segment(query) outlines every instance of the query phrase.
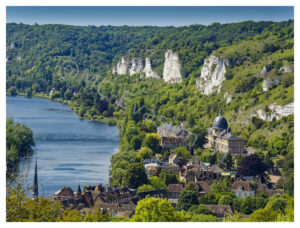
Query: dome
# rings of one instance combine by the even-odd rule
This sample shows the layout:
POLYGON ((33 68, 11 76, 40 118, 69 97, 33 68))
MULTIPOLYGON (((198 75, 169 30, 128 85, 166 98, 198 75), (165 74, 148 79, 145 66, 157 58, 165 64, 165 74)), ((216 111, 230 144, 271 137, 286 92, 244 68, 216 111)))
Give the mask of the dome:
POLYGON ((226 129, 228 128, 228 124, 226 119, 222 116, 222 113, 220 109, 219 114, 219 116, 215 118, 215 119, 212 125, 212 128, 226 129))

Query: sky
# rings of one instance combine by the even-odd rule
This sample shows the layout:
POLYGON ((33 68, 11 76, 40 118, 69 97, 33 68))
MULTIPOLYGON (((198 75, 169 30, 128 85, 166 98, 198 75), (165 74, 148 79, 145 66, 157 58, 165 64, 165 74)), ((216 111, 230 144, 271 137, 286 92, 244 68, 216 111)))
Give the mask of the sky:
POLYGON ((271 6, 260 7, 256 6, 237 7, 225 6, 209 7, 211 6, 175 7, 170 6, 162 7, 130 7, 118 7, 90 6, 86 7, 78 6, 79 7, 71 6, 59 7, 51 6, 38 7, 26 6, 8 6, 6 10, 7 23, 11 22, 29 24, 57 24, 80 25, 113 25, 117 26, 124 25, 131 25, 140 26, 144 25, 167 26, 181 26, 193 24, 199 24, 208 25, 215 22, 223 23, 238 22, 247 20, 260 21, 280 21, 294 19, 294 7, 282 6, 277 7, 271 6))

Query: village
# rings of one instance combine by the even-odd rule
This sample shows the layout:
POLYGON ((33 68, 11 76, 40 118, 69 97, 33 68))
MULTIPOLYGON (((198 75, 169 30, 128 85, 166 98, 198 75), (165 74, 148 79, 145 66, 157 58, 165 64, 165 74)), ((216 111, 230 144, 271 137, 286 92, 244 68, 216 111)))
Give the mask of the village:
MULTIPOLYGON (((158 176, 162 170, 170 170, 178 175, 179 183, 175 184, 168 184, 167 190, 163 189, 142 192, 138 192, 137 189, 132 189, 125 187, 111 186, 109 185, 85 186, 82 191, 80 184, 75 192, 69 187, 64 187, 56 192, 53 196, 53 200, 61 202, 63 206, 82 211, 82 215, 91 212, 95 207, 101 209, 104 213, 108 213, 112 216, 123 217, 131 217, 134 215, 138 202, 147 196, 168 199, 172 206, 176 207, 180 194, 184 191, 187 186, 192 184, 195 188, 199 197, 204 196, 209 193, 212 184, 225 178, 229 179, 231 183, 231 191, 238 198, 243 198, 247 196, 253 197, 257 194, 265 193, 269 197, 275 194, 282 195, 284 191, 277 189, 277 185, 280 181, 281 177, 279 170, 275 167, 265 172, 269 179, 266 180, 260 176, 250 176, 240 175, 236 169, 230 169, 222 168, 217 164, 212 164, 193 157, 188 160, 184 159, 175 153, 171 153, 167 160, 158 155, 143 161, 143 165, 148 177, 158 176)), ((218 115, 210 127, 207 131, 207 141, 206 148, 213 148, 217 153, 230 154, 234 157, 241 155, 246 158, 254 152, 245 146, 245 139, 235 136, 230 130, 227 121, 220 110, 218 115)), ((165 123, 157 128, 157 133, 161 140, 161 147, 173 149, 182 146, 187 146, 190 133, 181 126, 175 126, 165 123)), ((228 215, 233 215, 233 208, 229 205, 222 205, 202 204, 215 216, 221 220, 228 215)))

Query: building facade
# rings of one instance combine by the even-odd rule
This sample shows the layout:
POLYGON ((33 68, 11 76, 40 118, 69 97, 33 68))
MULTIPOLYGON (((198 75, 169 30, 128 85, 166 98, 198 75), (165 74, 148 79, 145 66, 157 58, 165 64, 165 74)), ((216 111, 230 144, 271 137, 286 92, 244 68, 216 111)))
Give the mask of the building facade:
POLYGON ((189 143, 188 138, 190 134, 188 131, 181 127, 177 126, 175 126, 165 123, 157 128, 157 133, 161 140, 161 143, 160 143, 162 147, 167 148, 173 149, 180 146, 188 146, 189 143))
POLYGON ((245 139, 236 136, 232 133, 230 132, 230 128, 228 128, 228 124, 226 119, 222 116, 222 112, 220 111, 218 116, 214 121, 210 128, 208 129, 208 133, 207 137, 208 141, 207 147, 214 147, 217 152, 226 153, 230 153, 234 155, 240 154, 244 153, 245 149, 245 139))

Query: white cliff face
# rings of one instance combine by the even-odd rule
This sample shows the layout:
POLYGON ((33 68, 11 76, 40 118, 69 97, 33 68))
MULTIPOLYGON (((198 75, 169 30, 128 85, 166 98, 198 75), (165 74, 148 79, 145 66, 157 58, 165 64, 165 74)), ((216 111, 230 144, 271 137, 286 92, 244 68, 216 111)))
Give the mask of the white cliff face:
POLYGON ((294 112, 294 102, 284 106, 276 105, 278 104, 274 103, 268 106, 271 111, 271 114, 268 115, 266 112, 261 109, 260 109, 252 116, 256 116, 256 117, 266 121, 272 121, 274 117, 277 120, 283 117, 283 116, 287 116, 293 114, 294 112))
POLYGON ((133 75, 134 74, 143 72, 144 66, 142 58, 133 58, 131 63, 131 67, 129 71, 130 75, 133 75))
POLYGON ((127 56, 123 56, 116 66, 114 67, 112 72, 114 73, 121 74, 127 74, 129 71, 130 61, 128 57, 127 56))
POLYGON ((160 78, 160 77, 157 73, 153 71, 151 65, 151 61, 149 57, 147 57, 145 61, 145 69, 144 67, 143 71, 145 74, 146 79, 147 77, 154 78, 160 78))
POLYGON ((163 74, 163 78, 165 82, 172 83, 178 83, 182 81, 182 77, 181 72, 182 67, 179 61, 179 58, 178 53, 174 53, 173 51, 169 50, 165 53, 165 58, 163 74))
POLYGON ((212 55, 211 56, 205 59, 204 64, 201 70, 201 73, 200 78, 197 79, 196 84, 199 91, 206 95, 208 95, 214 92, 220 93, 219 92, 221 91, 222 83, 222 82, 226 80, 225 76, 226 70, 226 66, 230 66, 230 62, 229 59, 222 58, 212 55))
POLYGON ((112 72, 113 74, 116 73, 121 75, 124 74, 130 73, 131 76, 137 73, 144 73, 141 75, 144 75, 146 77, 156 78, 160 78, 160 77, 157 73, 153 71, 151 65, 151 61, 149 57, 148 56, 145 60, 145 65, 144 67, 144 62, 142 58, 141 57, 135 58, 135 57, 130 60, 128 57, 125 56, 124 55, 115 67, 113 67, 112 72))
POLYGON ((282 66, 279 70, 281 71, 290 73, 293 72, 294 69, 293 66, 282 66))
POLYGON ((262 88, 263 86, 263 91, 268 91, 270 86, 274 85, 279 83, 279 80, 277 79, 265 79, 263 82, 262 88))

